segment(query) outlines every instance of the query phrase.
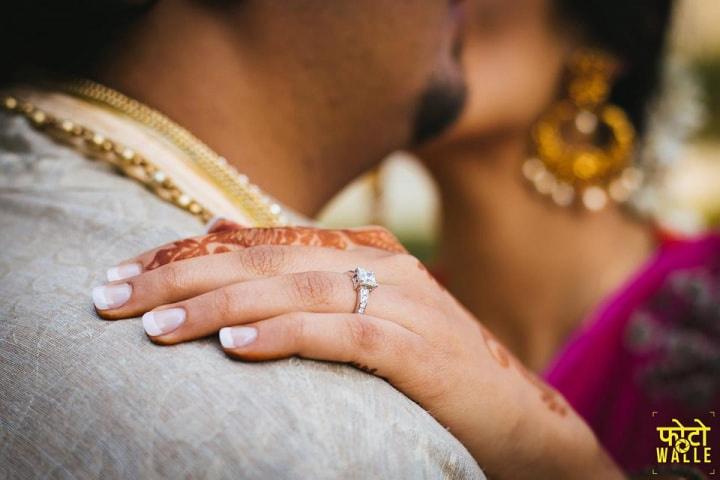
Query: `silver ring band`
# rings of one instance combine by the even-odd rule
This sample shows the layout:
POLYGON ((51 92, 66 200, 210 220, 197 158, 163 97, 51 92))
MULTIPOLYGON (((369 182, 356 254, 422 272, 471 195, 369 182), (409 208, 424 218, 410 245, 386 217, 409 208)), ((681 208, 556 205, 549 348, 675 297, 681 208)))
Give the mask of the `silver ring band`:
POLYGON ((352 278, 353 286, 357 293, 357 299, 354 313, 363 314, 365 313, 369 300, 370 292, 378 287, 374 272, 358 266, 356 269, 349 272, 352 278))

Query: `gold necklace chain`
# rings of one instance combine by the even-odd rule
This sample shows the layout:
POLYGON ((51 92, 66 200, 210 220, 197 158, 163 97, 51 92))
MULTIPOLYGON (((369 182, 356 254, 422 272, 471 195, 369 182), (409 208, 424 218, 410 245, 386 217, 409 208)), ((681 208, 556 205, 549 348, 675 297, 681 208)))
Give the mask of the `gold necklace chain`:
POLYGON ((89 80, 81 79, 64 83, 59 87, 66 92, 108 107, 158 132, 184 152, 201 170, 205 172, 218 187, 258 225, 267 226, 277 226, 287 223, 281 207, 265 194, 255 185, 250 183, 248 177, 240 173, 223 158, 187 130, 177 124, 161 113, 110 88, 89 80))
POLYGON ((196 137, 161 113, 113 89, 87 79, 79 79, 59 84, 60 88, 67 93, 104 105, 158 132, 184 152, 201 170, 205 172, 218 187, 258 225, 265 226, 276 226, 286 224, 287 220, 283 214, 281 207, 255 185, 251 183, 246 175, 240 173, 221 156, 196 137))
MULTIPOLYGON (((276 226, 288 224, 280 205, 266 195, 244 175, 240 173, 223 158, 189 132, 159 112, 110 88, 89 80, 73 80, 56 86, 67 93, 109 108, 157 132, 177 147, 225 193, 232 202, 242 209, 256 226, 276 226)), ((4 109, 25 115, 35 127, 48 132, 57 138, 83 150, 94 157, 111 162, 129 176, 143 183, 161 197, 207 221, 207 217, 212 215, 208 210, 179 189, 173 181, 146 158, 115 141, 106 138, 87 127, 65 119, 58 119, 28 102, 18 100, 12 97, 6 97, 3 102, 4 109)))
POLYGON ((118 168, 129 177, 142 183, 161 198, 192 214, 205 223, 214 217, 213 213, 179 188, 171 178, 142 155, 120 143, 109 139, 87 127, 66 119, 60 119, 26 101, 20 100, 12 96, 3 96, 2 107, 8 112, 20 114, 27 118, 35 128, 90 156, 107 162, 118 168))

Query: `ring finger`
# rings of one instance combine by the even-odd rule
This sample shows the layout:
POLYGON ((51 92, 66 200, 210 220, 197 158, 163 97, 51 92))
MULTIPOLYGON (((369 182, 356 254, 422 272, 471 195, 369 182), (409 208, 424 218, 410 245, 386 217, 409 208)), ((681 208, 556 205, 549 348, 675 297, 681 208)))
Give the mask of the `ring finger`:
MULTIPOLYGON (((260 278, 313 270, 343 272, 347 270, 347 266, 360 264, 369 268, 376 268, 380 271, 380 260, 390 254, 383 251, 364 248, 360 250, 340 251, 317 247, 260 246, 232 252, 200 257, 174 262, 125 280, 93 289, 93 296, 99 315, 107 320, 134 317, 158 306, 183 300, 235 283, 260 278)), ((384 276, 386 282, 395 283, 395 269, 389 268, 384 276)))
MULTIPOLYGON (((175 304, 162 306, 143 315, 143 325, 147 334, 158 344, 174 344, 210 335, 224 327, 240 325, 294 312, 331 313, 350 313, 355 310, 357 295, 349 274, 332 272, 303 272, 236 283, 175 304)), ((399 287, 381 284, 371 295, 366 314, 393 321, 409 329, 413 315, 407 300, 399 287)))

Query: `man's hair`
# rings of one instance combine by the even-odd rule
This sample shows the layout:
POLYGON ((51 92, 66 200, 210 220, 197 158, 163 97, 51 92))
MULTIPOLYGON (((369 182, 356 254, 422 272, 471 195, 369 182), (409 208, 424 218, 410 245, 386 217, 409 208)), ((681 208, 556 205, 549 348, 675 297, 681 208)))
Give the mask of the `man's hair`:
POLYGON ((652 99, 660 82, 662 63, 674 4, 674 0, 554 0, 556 10, 564 24, 577 25, 594 46, 606 49, 620 58, 624 67, 613 88, 611 100, 626 110, 638 131, 643 132, 648 104, 652 99))
POLYGON ((92 70, 109 52, 111 46, 133 22, 154 4, 156 0, 11 0, 4 3, 0 13, 3 23, 0 33, 0 84, 11 83, 37 71, 48 71, 69 75, 81 75, 92 70))

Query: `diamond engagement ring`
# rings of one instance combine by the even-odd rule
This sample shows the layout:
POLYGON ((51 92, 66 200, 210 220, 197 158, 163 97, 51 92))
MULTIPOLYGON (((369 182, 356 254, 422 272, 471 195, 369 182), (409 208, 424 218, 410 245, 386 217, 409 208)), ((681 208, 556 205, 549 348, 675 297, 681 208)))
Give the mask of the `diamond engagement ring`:
POLYGON ((365 269, 358 266, 355 270, 349 271, 352 277, 353 285, 357 293, 357 300, 355 309, 355 313, 363 314, 367 308, 370 292, 379 286, 378 285, 374 272, 365 269))

